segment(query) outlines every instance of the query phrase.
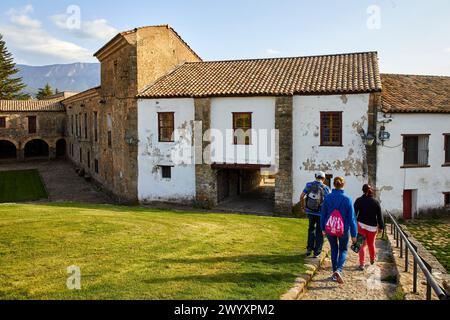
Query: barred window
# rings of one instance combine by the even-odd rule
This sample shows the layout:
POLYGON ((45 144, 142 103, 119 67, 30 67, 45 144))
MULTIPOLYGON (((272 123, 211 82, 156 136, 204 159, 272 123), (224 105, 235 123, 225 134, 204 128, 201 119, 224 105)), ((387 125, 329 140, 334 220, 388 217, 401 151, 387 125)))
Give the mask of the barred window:
POLYGON ((450 164, 450 134, 446 134, 444 135, 445 139, 445 162, 446 164, 450 164))
POLYGON ((0 117, 0 128, 6 128, 6 117, 0 117))
POLYGON ((321 112, 321 146, 342 146, 342 112, 321 112))
POLYGON ((404 135, 403 138, 404 166, 428 166, 429 150, 429 135, 404 135))
POLYGON ((174 124, 174 113, 172 112, 160 112, 162 113, 158 113, 158 128, 159 142, 173 142, 174 124))

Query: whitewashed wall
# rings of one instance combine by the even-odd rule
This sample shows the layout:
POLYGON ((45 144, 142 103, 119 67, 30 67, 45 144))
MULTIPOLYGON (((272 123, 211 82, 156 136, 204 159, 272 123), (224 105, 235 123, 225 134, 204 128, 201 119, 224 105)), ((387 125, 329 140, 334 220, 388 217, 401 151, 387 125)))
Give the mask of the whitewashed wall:
POLYGON ((241 164, 245 163, 256 164, 275 164, 275 150, 270 150, 269 145, 275 146, 275 137, 274 133, 275 125, 275 97, 244 97, 242 98, 213 98, 211 102, 211 128, 218 131, 212 135, 217 138, 212 144, 212 162, 223 163, 237 163, 241 164), (252 128, 258 132, 261 129, 266 129, 267 135, 258 137, 253 134, 252 141, 252 145, 233 145, 233 112, 252 112, 252 128))
POLYGON ((377 174, 379 195, 383 207, 398 215, 402 215, 403 207, 403 190, 417 190, 417 199, 413 201, 413 208, 417 207, 418 214, 423 209, 444 206, 444 199, 443 192, 450 192, 450 167, 442 167, 445 160, 443 133, 450 133, 450 115, 446 114, 392 114, 392 122, 385 124, 386 130, 392 137, 382 146, 378 146, 377 174), (403 140, 402 134, 430 134, 429 147, 429 168, 402 168, 404 157, 402 146, 403 140))
POLYGON ((181 136, 181 134, 176 134, 173 143, 162 143, 158 142, 158 112, 174 112, 175 129, 183 130, 184 128, 192 137, 194 116, 194 99, 151 99, 151 100, 138 100, 138 133, 139 137, 138 160, 138 197, 141 202, 152 201, 160 201, 183 202, 189 201, 195 199, 195 165, 193 161, 189 164, 187 160, 180 164, 172 158, 173 150, 179 150, 184 147, 187 150, 191 150, 192 141, 181 136), (171 179, 163 179, 161 174, 160 165, 173 165, 171 179))
POLYGON ((314 180, 314 173, 320 170, 335 176, 343 176, 346 181, 346 191, 354 200, 362 194, 362 186, 369 179, 363 174, 366 172, 365 147, 358 131, 359 126, 367 133, 368 125, 367 115, 369 102, 369 94, 356 94, 352 95, 308 96, 294 96, 293 110, 293 204, 298 203, 300 195, 304 188, 306 183, 314 180), (320 112, 343 111, 343 147, 320 147, 320 112))

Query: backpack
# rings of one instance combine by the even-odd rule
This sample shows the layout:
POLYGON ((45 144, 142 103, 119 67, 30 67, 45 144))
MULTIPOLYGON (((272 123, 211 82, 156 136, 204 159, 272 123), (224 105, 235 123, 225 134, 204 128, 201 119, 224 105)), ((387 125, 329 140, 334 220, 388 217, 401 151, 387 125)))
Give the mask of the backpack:
POLYGON ((306 201, 306 208, 310 210, 312 212, 319 213, 325 196, 324 186, 321 184, 314 182, 311 186, 310 192, 307 194, 306 201))
POLYGON ((325 231, 329 236, 333 236, 338 237, 340 238, 344 236, 344 221, 341 213, 339 209, 337 209, 341 206, 339 204, 339 207, 333 210, 327 222, 325 227, 325 231))

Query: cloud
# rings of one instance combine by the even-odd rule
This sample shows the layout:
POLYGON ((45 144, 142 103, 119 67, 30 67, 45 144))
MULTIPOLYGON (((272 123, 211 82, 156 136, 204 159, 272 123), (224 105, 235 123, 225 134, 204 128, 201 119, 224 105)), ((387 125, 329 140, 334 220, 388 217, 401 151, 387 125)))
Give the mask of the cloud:
POLYGON ((276 55, 280 55, 281 53, 281 52, 275 49, 266 49, 265 53, 269 55, 276 56, 276 55))
POLYGON ((108 24, 108 21, 105 19, 98 19, 90 21, 81 21, 78 28, 70 25, 69 20, 69 16, 66 14, 58 14, 52 16, 51 19, 55 25, 58 28, 69 32, 77 37, 87 39, 108 40, 117 34, 118 30, 108 24))
POLYGON ((62 40, 50 34, 42 28, 42 23, 38 20, 33 19, 29 16, 33 11, 32 5, 27 6, 19 9, 10 9, 7 13, 10 20, 8 24, 0 26, 0 33, 3 34, 8 46, 13 49, 18 61, 27 61, 31 63, 41 64, 52 63, 87 62, 91 62, 95 61, 90 50, 82 47, 74 43, 62 40))
POLYGON ((28 5, 24 7, 17 9, 10 9, 6 14, 10 17, 10 21, 14 24, 18 26, 33 28, 40 28, 41 26, 41 22, 37 20, 31 19, 28 15, 34 11, 34 9, 32 5, 28 5))

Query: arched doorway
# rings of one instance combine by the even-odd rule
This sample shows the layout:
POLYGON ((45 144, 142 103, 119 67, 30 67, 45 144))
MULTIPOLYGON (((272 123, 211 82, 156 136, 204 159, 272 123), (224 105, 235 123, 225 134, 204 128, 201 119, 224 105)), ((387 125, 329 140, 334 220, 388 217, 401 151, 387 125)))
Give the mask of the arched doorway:
POLYGON ((17 155, 17 153, 16 146, 12 142, 5 140, 0 140, 0 159, 16 159, 17 155))
POLYGON ((57 141, 56 146, 56 157, 60 158, 64 158, 66 155, 66 143, 65 139, 61 139, 57 141))
POLYGON ((25 158, 47 157, 49 156, 49 146, 44 140, 36 139, 28 142, 25 146, 25 158))

